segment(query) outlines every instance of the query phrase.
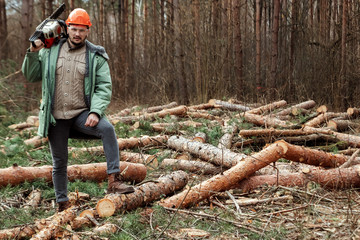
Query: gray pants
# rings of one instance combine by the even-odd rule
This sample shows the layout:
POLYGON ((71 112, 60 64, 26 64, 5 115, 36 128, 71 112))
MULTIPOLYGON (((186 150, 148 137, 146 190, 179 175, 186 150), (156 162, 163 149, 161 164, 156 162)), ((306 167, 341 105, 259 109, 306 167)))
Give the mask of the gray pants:
POLYGON ((53 163, 53 171, 52 173, 55 192, 57 202, 68 201, 67 192, 67 183, 68 147, 68 140, 70 136, 70 132, 74 130, 83 134, 90 135, 102 139, 107 165, 107 174, 119 172, 119 149, 114 128, 107 120, 101 118, 96 127, 88 127, 84 126, 89 113, 89 111, 84 111, 77 117, 67 120, 58 119, 55 126, 50 125, 48 135, 53 163))

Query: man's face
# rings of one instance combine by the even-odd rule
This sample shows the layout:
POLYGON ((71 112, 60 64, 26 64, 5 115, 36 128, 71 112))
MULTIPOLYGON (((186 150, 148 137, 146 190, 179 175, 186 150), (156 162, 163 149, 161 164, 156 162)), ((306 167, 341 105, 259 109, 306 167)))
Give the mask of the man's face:
POLYGON ((72 25, 68 26, 68 30, 69 40, 72 41, 70 42, 76 46, 84 43, 89 33, 89 30, 87 26, 81 25, 72 25))

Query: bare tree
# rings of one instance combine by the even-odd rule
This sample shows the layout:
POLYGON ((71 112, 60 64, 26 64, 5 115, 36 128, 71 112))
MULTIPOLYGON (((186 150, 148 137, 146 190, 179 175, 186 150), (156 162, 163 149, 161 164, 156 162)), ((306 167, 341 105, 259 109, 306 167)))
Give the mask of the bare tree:
POLYGON ((6 1, 4 0, 0 0, 0 33, 1 31, 0 40, 0 60, 7 59, 8 57, 8 46, 9 48, 8 41, 7 20, 6 11, 6 1))
POLYGON ((280 0, 274 0, 274 13, 272 31, 272 46, 271 50, 272 54, 271 59, 271 66, 270 79, 269 88, 270 86, 269 96, 268 96, 270 99, 275 97, 275 90, 277 86, 276 76, 277 72, 278 58, 278 41, 279 35, 278 37, 279 28, 279 24, 280 4, 280 0))

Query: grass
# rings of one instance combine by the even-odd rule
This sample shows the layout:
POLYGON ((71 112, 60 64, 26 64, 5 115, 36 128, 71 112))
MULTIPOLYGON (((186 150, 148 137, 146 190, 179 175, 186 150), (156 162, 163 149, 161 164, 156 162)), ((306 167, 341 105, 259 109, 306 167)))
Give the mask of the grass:
MULTIPOLYGON (((201 229, 211 234, 211 239, 340 239, 358 236, 359 212, 359 195, 357 189, 342 191, 329 191, 316 184, 311 183, 299 191, 290 188, 286 190, 274 187, 266 187, 247 193, 231 191, 235 198, 268 198, 289 195, 293 196, 293 201, 281 202, 276 201, 253 205, 241 206, 241 213, 237 213, 234 205, 225 201, 229 198, 220 193, 209 199, 202 202, 188 210, 193 213, 215 215, 213 219, 198 215, 169 211, 155 204, 139 208, 130 212, 118 213, 110 217, 97 220, 102 224, 106 222, 110 222, 117 225, 118 231, 114 234, 105 234, 100 237, 111 239, 189 239, 180 229, 191 228, 201 229), (223 208, 209 202, 221 203, 223 208)), ((26 182, 16 186, 7 186, 0 189, 0 229, 6 229, 19 225, 32 223, 37 219, 45 218, 55 213, 54 202, 54 192, 52 184, 41 180, 30 183, 26 182), (25 200, 33 189, 40 189, 43 197, 40 207, 24 209, 25 200)), ((5 168, 17 164, 21 166, 32 166, 51 165, 51 156, 47 145, 35 150, 31 147, 25 146, 23 140, 37 134, 33 133, 22 136, 6 127, 10 124, 27 120, 24 113, 18 117, 9 118, 0 125, 0 144, 3 150, 0 154, 0 167, 5 168)), ((199 127, 181 127, 176 124, 168 129, 177 132, 182 132, 186 136, 194 136, 198 131, 207 134, 207 142, 216 146, 224 133, 220 125, 208 120, 195 120, 204 124, 199 127)), ((107 185, 106 181, 102 183, 77 180, 68 184, 68 191, 73 192, 83 192, 89 194, 90 199, 85 202, 86 207, 94 207, 99 199, 104 196, 107 185)), ((151 121, 140 121, 139 127, 134 129, 129 125, 120 123, 116 124, 115 129, 118 137, 123 138, 159 135, 151 130, 151 121)), ((70 155, 69 164, 82 164, 106 161, 103 155, 80 154, 70 155)), ((158 155, 158 162, 172 155, 171 151, 158 148, 138 148, 131 151, 158 155)), ((69 147, 88 147, 102 145, 101 140, 69 140, 69 147)), ((156 168, 148 171, 147 180, 152 180, 173 170, 169 168, 156 168)), ((245 122, 241 119, 231 119, 230 124, 235 124, 240 129, 251 129, 253 125, 245 122)), ((250 154, 258 149, 255 145, 242 149, 242 153, 250 154)), ((168 116, 163 119, 156 119, 157 122, 177 123, 168 116)), ((210 177, 199 175, 195 184, 210 177)), ((81 232, 92 231, 94 227, 84 227, 81 232)), ((91 239, 84 235, 81 239, 91 239)), ((330 148, 336 152, 337 148, 330 148)), ((200 237, 191 239, 205 239, 200 237)), ((193 175, 189 173, 191 180, 193 175)))

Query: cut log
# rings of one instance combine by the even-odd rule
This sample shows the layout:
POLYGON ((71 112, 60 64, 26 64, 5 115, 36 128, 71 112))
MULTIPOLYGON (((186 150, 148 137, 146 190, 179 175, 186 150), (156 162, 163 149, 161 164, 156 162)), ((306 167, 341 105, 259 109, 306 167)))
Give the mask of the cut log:
POLYGON ((8 128, 16 130, 18 130, 18 131, 22 129, 31 127, 34 126, 26 122, 21 122, 23 123, 13 124, 9 126, 8 127, 8 128))
POLYGON ((287 150, 286 154, 283 155, 283 158, 293 161, 307 164, 315 166, 329 167, 333 167, 333 168, 337 167, 341 165, 345 162, 347 161, 347 157, 343 155, 338 154, 334 154, 318 150, 308 148, 300 146, 294 145, 284 142, 284 145, 285 143, 288 150, 287 150))
POLYGON ((244 137, 263 136, 291 136, 308 135, 316 132, 306 131, 308 132, 306 132, 301 129, 291 130, 280 130, 272 128, 267 128, 269 129, 264 129, 244 130, 240 130, 239 135, 239 136, 244 137))
MULTIPOLYGON (((164 195, 168 195, 173 193, 178 190, 182 189, 188 182, 188 176, 185 172, 181 171, 177 171, 168 175, 161 177, 154 182, 145 183, 136 189, 134 193, 126 194, 110 194, 105 196, 106 201, 100 200, 97 204, 96 209, 99 216, 104 217, 111 216, 116 210, 117 211, 122 212, 132 210, 138 207, 143 206, 152 202, 160 199, 164 195), (103 212, 103 202, 111 201, 115 206, 112 214, 108 207, 106 208, 106 212, 103 212)), ((110 204, 106 203, 107 207, 110 204)))
MULTIPOLYGON (((159 135, 157 136, 144 136, 140 138, 131 137, 131 138, 124 139, 120 138, 117 140, 119 147, 120 150, 125 149, 131 149, 137 147, 142 147, 150 145, 156 146, 160 146, 167 142, 168 136, 166 135, 159 135)), ((100 154, 104 152, 103 147, 104 146, 98 146, 94 147, 74 148, 69 148, 69 152, 88 152, 94 154, 100 154)))
POLYGON ((213 120, 222 121, 222 119, 221 118, 208 113, 203 113, 196 111, 192 112, 187 112, 187 116, 191 118, 197 118, 213 120))
POLYGON ((275 102, 256 108, 255 108, 251 110, 247 111, 247 113, 254 114, 263 114, 267 112, 270 112, 278 108, 285 106, 288 103, 284 100, 282 100, 280 101, 275 102))
POLYGON ((290 115, 294 116, 305 115, 309 114, 310 112, 309 110, 301 108, 292 108, 291 111, 290 115))
POLYGON ((218 148, 223 149, 221 148, 229 149, 231 148, 233 136, 234 136, 235 132, 237 132, 238 129, 236 125, 234 125, 228 124, 228 121, 225 121, 224 126, 224 130, 225 134, 221 137, 219 141, 218 148))
POLYGON ((38 147, 48 142, 48 138, 44 138, 39 136, 36 136, 32 138, 24 141, 25 146, 26 145, 30 145, 34 147, 38 147))
POLYGON ((239 114, 239 117, 244 117, 246 121, 247 121, 256 125, 268 127, 275 127, 277 126, 287 128, 292 126, 293 124, 280 120, 274 117, 257 115, 258 114, 252 114, 248 112, 243 113, 245 114, 239 114))
POLYGON ((348 120, 331 120, 327 123, 327 127, 335 131, 341 131, 339 132, 350 130, 358 129, 360 128, 360 124, 358 123, 353 122, 348 120))
POLYGON ((171 136, 168 141, 168 146, 177 150, 180 151, 188 152, 195 155, 200 157, 202 159, 217 165, 222 166, 229 168, 237 164, 241 160, 248 156, 246 155, 233 152, 227 149, 221 149, 214 146, 210 144, 206 144, 194 141, 192 141, 180 136, 171 136))
POLYGON ((145 113, 139 116, 118 117, 113 117, 110 122, 113 124, 120 122, 124 123, 129 124, 136 121, 148 120, 152 120, 156 118, 156 117, 161 118, 163 118, 168 115, 184 116, 186 114, 187 110, 186 106, 181 105, 177 107, 169 109, 165 109, 161 111, 153 113, 145 113))
POLYGON ((313 131, 320 133, 334 135, 336 138, 349 144, 349 146, 356 147, 360 147, 360 136, 353 135, 349 134, 341 133, 333 131, 330 129, 320 128, 316 128, 312 127, 304 126, 303 130, 306 131, 310 131, 315 132, 313 131))
POLYGON ((315 101, 311 100, 310 100, 303 102, 292 106, 285 109, 277 113, 276 115, 281 116, 288 115, 292 113, 293 113, 293 109, 308 109, 312 108, 316 105, 315 101))
POLYGON ((328 110, 327 106, 326 105, 322 105, 320 106, 316 109, 316 111, 317 113, 322 114, 327 112, 328 110))
POLYGON ((202 126, 203 124, 199 122, 191 121, 190 120, 188 121, 172 123, 153 123, 149 125, 153 128, 154 131, 170 134, 168 133, 174 133, 179 129, 181 129, 185 127, 194 127, 194 128, 202 126))
POLYGON ((51 221, 49 225, 33 236, 32 236, 31 240, 46 240, 50 239, 55 236, 58 232, 62 230, 61 227, 73 220, 76 216, 76 207, 72 207, 68 209, 55 215, 53 219, 51 221))
POLYGON ((209 103, 215 105, 213 106, 218 106, 224 109, 226 109, 232 111, 241 111, 243 112, 251 110, 251 108, 243 105, 237 104, 235 104, 219 100, 213 99, 212 98, 209 102, 209 103))
POLYGON ((25 207, 23 208, 36 207, 40 204, 41 200, 41 191, 38 189, 36 189, 32 191, 29 195, 26 200, 25 207))
POLYGON ((192 111, 201 110, 207 109, 214 108, 214 104, 208 103, 203 103, 205 104, 193 105, 192 105, 188 107, 188 111, 192 111))
POLYGON ((207 175, 211 174, 213 175, 221 172, 221 168, 217 167, 210 163, 201 161, 193 161, 178 159, 171 159, 165 158, 167 159, 163 159, 161 163, 161 167, 171 167, 172 170, 182 170, 192 172, 194 173, 207 175))
POLYGON ((177 106, 178 106, 177 102, 171 102, 171 103, 163 105, 150 107, 146 108, 142 110, 142 113, 147 113, 158 112, 162 110, 167 109, 173 108, 177 106))
POLYGON ((202 132, 197 132, 192 140, 195 141, 202 143, 206 143, 207 138, 206 133, 202 132))
POLYGON ((237 188, 245 192, 253 190, 261 186, 267 185, 270 186, 285 186, 292 187, 297 186, 301 187, 306 185, 307 182, 311 181, 316 183, 320 185, 325 188, 336 189, 352 188, 356 188, 360 187, 360 179, 359 175, 360 165, 357 165, 352 168, 339 169, 339 168, 324 170, 325 169, 315 168, 307 169, 305 171, 298 173, 294 173, 274 175, 265 175, 253 176, 240 182, 237 188))
POLYGON ((303 125, 310 127, 318 127, 323 123, 328 121, 333 118, 338 117, 346 117, 347 115, 347 113, 340 113, 330 112, 326 112, 326 113, 318 115, 318 116, 307 122, 303 125))
MULTIPOLYGON (((14 166, 7 168, 0 169, 0 188, 9 184, 14 186, 22 183, 26 181, 31 182, 38 179, 43 179, 48 182, 52 182, 52 166, 47 165, 39 167, 22 167, 15 165, 14 166)), ((107 179, 106 166, 106 162, 102 163, 98 163, 79 165, 72 165, 68 166, 68 177, 69 181, 75 181, 76 179, 96 181, 100 182, 107 179)), ((123 172, 123 176, 125 181, 130 181, 141 182, 146 176, 146 168, 144 165, 125 162, 120 162, 120 171, 123 172)))
POLYGON ((237 165, 224 172, 188 189, 184 190, 180 193, 166 199, 159 204, 162 206, 172 208, 184 208, 197 203, 212 196, 213 194, 231 189, 239 183, 243 179, 250 176, 259 169, 277 160, 287 152, 287 145, 284 141, 279 141, 270 145, 261 151, 240 161, 237 165))
POLYGON ((348 116, 351 118, 355 118, 359 116, 360 114, 360 108, 348 108, 347 111, 348 116))

